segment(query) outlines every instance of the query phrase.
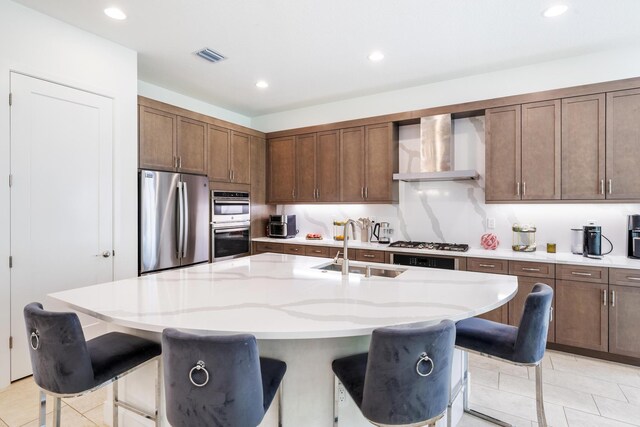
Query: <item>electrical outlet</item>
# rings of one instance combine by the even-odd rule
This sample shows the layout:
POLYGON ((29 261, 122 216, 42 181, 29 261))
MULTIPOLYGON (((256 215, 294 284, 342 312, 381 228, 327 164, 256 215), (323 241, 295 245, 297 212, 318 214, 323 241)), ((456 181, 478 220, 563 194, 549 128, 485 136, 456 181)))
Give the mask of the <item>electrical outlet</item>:
POLYGON ((495 218, 487 218, 487 228, 490 229, 495 229, 496 224, 495 222, 495 218))
POLYGON ((342 406, 346 405, 346 391, 342 383, 339 383, 338 386, 338 402, 340 406, 342 406))

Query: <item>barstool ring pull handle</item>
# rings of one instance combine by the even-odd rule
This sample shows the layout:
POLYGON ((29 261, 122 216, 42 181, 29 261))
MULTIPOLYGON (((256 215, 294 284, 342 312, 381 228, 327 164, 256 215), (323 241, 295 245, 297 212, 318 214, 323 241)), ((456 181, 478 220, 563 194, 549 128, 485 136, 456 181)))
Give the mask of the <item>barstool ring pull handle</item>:
POLYGON ((30 347, 34 350, 38 350, 40 345, 40 341, 39 334, 37 330, 36 330, 32 332, 30 336, 30 347), (35 339, 35 343, 34 345, 34 341, 35 339))
POLYGON ((421 353, 420 357, 416 365, 416 373, 422 377, 427 377, 433 372, 434 368, 434 363, 432 359, 428 356, 426 352, 422 352, 424 353, 421 353), (420 367, 420 366, 422 362, 430 363, 430 367, 431 367, 429 371, 425 373, 421 372, 420 367))
POLYGON ((197 387, 202 387, 206 385, 209 381, 209 375, 208 371, 205 367, 205 363, 201 360, 196 363, 196 365, 190 370, 189 374, 189 378, 192 384, 197 387), (200 370, 204 371, 205 375, 205 379, 203 383, 198 383, 194 380, 193 375, 194 371, 202 371, 200 370))

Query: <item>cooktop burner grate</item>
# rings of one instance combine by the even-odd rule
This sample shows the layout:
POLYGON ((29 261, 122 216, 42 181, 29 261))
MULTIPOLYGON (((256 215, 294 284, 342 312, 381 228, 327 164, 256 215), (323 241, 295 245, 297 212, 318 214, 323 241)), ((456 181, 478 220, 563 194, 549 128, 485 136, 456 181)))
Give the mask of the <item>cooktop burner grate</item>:
POLYGON ((405 241, 396 241, 398 242, 391 243, 388 247, 407 248, 417 249, 438 250, 443 251, 464 252, 468 251, 470 245, 466 244, 457 244, 447 243, 427 242, 405 241))

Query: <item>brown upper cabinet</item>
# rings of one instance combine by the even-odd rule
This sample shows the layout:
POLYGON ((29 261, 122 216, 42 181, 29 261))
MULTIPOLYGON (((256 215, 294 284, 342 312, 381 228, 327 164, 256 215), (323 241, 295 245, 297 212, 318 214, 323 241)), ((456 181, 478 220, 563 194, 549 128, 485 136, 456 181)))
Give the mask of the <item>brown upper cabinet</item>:
POLYGON ((560 141, 560 100, 547 101, 486 110, 486 126, 485 130, 486 150, 486 201, 548 200, 560 199, 561 146, 560 141))
POLYGON ((139 160, 140 168, 147 169, 174 171, 176 166, 176 158, 177 122, 177 116, 166 112, 143 106, 139 106, 139 160))
POLYGON ((560 100, 547 101, 522 105, 522 176, 522 200, 552 200, 561 198, 561 104, 560 100))
POLYGON ((340 175, 341 201, 359 201, 364 202, 365 198, 364 192, 365 182, 364 158, 365 154, 364 133, 364 127, 354 127, 356 128, 340 129, 340 144, 341 158, 340 175))
POLYGON ((391 123, 380 124, 277 138, 269 140, 269 171, 268 179, 270 203, 307 203, 330 202, 365 203, 393 203, 398 201, 398 183, 393 180, 393 174, 397 169, 398 153, 397 134, 397 126, 391 123))
POLYGON ((295 202, 334 202, 339 201, 339 138, 337 130, 296 136, 296 181, 295 202))
POLYGON ((637 165, 637 160, 640 156, 640 89, 607 93, 606 106, 606 199, 640 199, 640 169, 637 165))
POLYGON ((209 125, 209 166, 208 173, 210 181, 235 183, 242 184, 250 184, 250 173, 251 157, 250 139, 249 135, 237 132, 216 126, 209 125))
POLYGON ((398 201, 398 182, 393 180, 393 174, 397 169, 398 159, 397 126, 391 123, 341 129, 340 136, 341 164, 340 168, 341 184, 341 201, 345 202, 374 203, 392 203, 398 201))
POLYGON ((296 139, 294 136, 278 138, 269 140, 267 148, 268 200, 269 203, 286 203, 295 201, 296 191, 296 139))
POLYGON ((505 107, 486 110, 485 116, 486 184, 486 201, 511 201, 520 200, 521 164, 521 105, 505 107))
POLYGON ((605 94, 600 94, 562 99, 562 199, 569 200, 596 200, 605 198, 605 94))
POLYGON ((208 171, 207 164, 208 160, 207 153, 207 124, 202 122, 178 116, 178 124, 176 150, 177 156, 177 171, 182 172, 206 175, 208 171))
POLYGON ((207 124, 199 121, 194 120, 144 106, 139 106, 139 163, 141 168, 199 174, 207 174, 207 124))
POLYGON ((338 202, 340 199, 340 144, 339 131, 327 131, 317 133, 316 154, 316 177, 317 201, 324 202, 338 202))

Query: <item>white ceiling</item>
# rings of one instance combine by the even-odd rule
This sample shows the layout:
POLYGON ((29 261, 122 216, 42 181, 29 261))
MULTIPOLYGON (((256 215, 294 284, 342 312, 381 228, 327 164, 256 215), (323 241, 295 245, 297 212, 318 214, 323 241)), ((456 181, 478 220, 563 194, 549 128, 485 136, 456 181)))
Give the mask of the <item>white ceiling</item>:
POLYGON ((17 2, 138 51, 140 79, 251 117, 259 115, 489 71, 524 65, 640 42, 640 0, 560 0, 571 7, 565 15, 552 19, 542 17, 541 13, 553 0, 92 0, 17 0, 17 2), (215 65, 194 56, 192 52, 208 46, 229 58, 215 65), (103 8, 116 5, 129 16, 126 21, 115 21, 103 15, 103 8), (381 63, 371 63, 366 57, 374 49, 382 50, 386 56, 381 63), (254 82, 264 78, 271 86, 265 90, 256 89, 254 82))

